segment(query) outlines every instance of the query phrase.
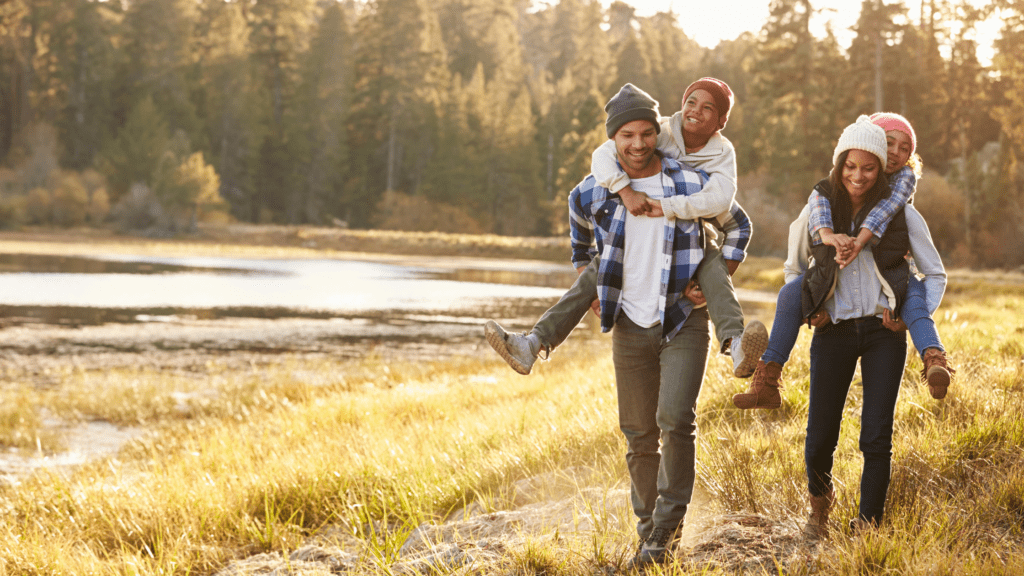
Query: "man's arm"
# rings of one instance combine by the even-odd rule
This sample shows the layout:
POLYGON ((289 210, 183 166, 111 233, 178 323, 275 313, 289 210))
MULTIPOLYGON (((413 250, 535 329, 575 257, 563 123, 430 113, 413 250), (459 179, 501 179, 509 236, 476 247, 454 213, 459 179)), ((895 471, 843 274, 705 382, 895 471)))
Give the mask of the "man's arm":
POLYGON ((570 235, 570 240, 572 251, 572 265, 579 271, 587 266, 596 253, 594 227, 593 222, 587 209, 589 193, 584 186, 589 181, 585 181, 571 191, 568 199, 570 235))
POLYGON ((731 275, 746 256, 745 249, 749 243, 752 233, 752 224, 748 216, 739 204, 733 201, 730 210, 722 213, 713 218, 707 219, 725 234, 721 249, 731 275))

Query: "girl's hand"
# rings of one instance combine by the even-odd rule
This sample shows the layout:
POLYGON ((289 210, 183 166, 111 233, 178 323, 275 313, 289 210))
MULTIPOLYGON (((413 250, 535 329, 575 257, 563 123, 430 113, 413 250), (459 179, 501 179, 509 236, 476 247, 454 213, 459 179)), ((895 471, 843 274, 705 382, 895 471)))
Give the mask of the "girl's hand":
POLYGON ((883 325, 888 329, 894 332, 905 331, 908 329, 902 318, 895 318, 890 310, 887 309, 883 311, 883 325))

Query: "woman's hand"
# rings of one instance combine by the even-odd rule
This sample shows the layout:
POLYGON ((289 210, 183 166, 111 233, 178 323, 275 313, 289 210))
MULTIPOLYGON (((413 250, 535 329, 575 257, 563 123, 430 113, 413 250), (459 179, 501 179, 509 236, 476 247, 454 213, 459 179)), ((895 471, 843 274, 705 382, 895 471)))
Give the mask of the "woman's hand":
POLYGON ((829 313, 823 308, 809 317, 807 320, 808 324, 816 328, 820 328, 830 323, 831 319, 829 313))
POLYGON ((888 329, 894 332, 905 331, 908 329, 906 325, 902 319, 894 316, 890 310, 887 309, 883 311, 883 325, 888 329))
POLYGON ((696 307, 700 307, 706 305, 706 300, 702 292, 700 285, 694 280, 690 280, 684 292, 685 297, 695 304, 696 307))

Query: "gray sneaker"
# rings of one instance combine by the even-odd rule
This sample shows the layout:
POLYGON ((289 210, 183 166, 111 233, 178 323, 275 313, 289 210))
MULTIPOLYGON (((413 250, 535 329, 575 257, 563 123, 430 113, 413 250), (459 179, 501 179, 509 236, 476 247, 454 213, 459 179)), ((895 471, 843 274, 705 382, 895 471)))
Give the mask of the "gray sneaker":
POLYGON ((536 359, 538 351, 534 350, 526 333, 507 333, 496 321, 490 320, 485 325, 485 336, 487 341, 496 352, 517 372, 524 375, 529 374, 536 359))
POLYGON ((681 526, 673 530, 661 527, 655 527, 651 534, 641 545, 637 553, 627 565, 627 568, 641 570, 653 564, 665 564, 671 559, 672 551, 681 526))
POLYGON ((752 375, 758 363, 768 346, 769 336, 767 329, 762 322, 755 320, 749 322, 741 336, 733 338, 731 344, 731 354, 734 364, 734 375, 739 378, 747 378, 752 375))

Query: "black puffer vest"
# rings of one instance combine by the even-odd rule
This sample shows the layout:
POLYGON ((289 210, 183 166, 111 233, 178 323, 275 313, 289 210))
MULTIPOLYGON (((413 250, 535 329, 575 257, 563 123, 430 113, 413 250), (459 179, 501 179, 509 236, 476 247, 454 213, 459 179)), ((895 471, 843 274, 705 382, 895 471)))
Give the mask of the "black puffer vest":
MULTIPOLYGON (((905 260, 910 248, 909 235, 904 210, 901 209, 891 220, 883 236, 872 249, 875 263, 882 277, 892 290, 895 297, 894 313, 898 316, 906 296, 910 275, 909 263, 905 260)), ((834 292, 838 275, 838 265, 835 261, 836 251, 832 245, 812 245, 811 252, 815 262, 805 273, 802 288, 802 313, 804 320, 818 312, 834 292)), ((834 192, 828 180, 824 178, 815 186, 815 190, 829 201, 830 205, 834 204, 834 192)), ((855 229, 859 229, 864 218, 875 204, 861 208, 854 219, 855 229)))

